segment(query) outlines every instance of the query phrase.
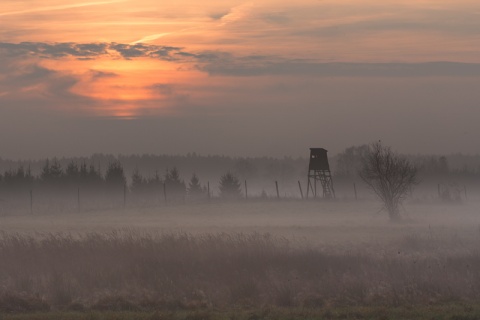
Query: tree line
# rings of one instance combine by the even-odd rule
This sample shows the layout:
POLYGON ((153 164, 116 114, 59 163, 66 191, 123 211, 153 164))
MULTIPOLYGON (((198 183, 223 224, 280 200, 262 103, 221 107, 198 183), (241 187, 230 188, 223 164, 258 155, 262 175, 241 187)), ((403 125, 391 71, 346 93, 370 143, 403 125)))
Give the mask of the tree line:
MULTIPOLYGON (((161 176, 157 170, 153 176, 143 176, 137 168, 128 180, 122 164, 117 160, 109 163, 104 173, 93 165, 89 165, 85 162, 78 164, 72 161, 64 168, 55 158, 51 161, 47 159, 39 175, 33 175, 30 167, 21 166, 15 169, 9 169, 0 175, 0 190, 3 194, 24 193, 33 189, 52 192, 58 195, 65 193, 70 193, 75 189, 87 190, 91 193, 100 193, 106 196, 126 192, 139 199, 162 195, 166 197, 168 192, 169 201, 179 201, 188 198, 200 200, 211 196, 209 186, 198 178, 197 174, 193 173, 190 179, 187 183, 181 178, 179 170, 175 167, 168 169, 161 176)), ((220 198, 238 198, 242 196, 241 184, 239 178, 230 171, 221 176, 218 182, 219 194, 220 198)))
MULTIPOLYGON (((423 178, 429 178, 441 176, 451 176, 476 178, 480 179, 480 155, 472 156, 458 154, 446 155, 402 155, 412 163, 417 168, 419 175, 423 178)), ((364 145, 348 147, 342 152, 333 157, 333 166, 336 176, 341 177, 352 177, 357 175, 362 166, 362 162, 368 154, 370 145, 364 145)))
MULTIPOLYGON (((95 154, 89 157, 63 158, 47 160, 15 161, 0 159, 0 202, 8 195, 19 193, 25 194, 30 190, 55 193, 60 195, 77 193, 79 187, 83 196, 122 195, 126 184, 128 194, 140 201, 150 202, 153 197, 165 197, 164 192, 170 199, 204 198, 211 194, 216 196, 221 194, 220 181, 226 173, 230 173, 239 185, 240 192, 244 190, 243 181, 248 180, 248 193, 252 195, 275 196, 275 180, 280 184, 282 196, 299 197, 298 181, 305 185, 308 168, 308 158, 296 158, 286 157, 278 159, 266 157, 236 158, 221 156, 201 156, 193 153, 182 156, 178 155, 119 155, 95 154), (212 184, 208 193, 208 182, 212 184)), ((417 169, 419 179, 422 183, 422 188, 417 188, 418 193, 432 194, 436 193, 443 194, 462 191, 465 185, 471 189, 480 184, 480 156, 450 155, 446 156, 404 155, 417 169)), ((366 194, 361 191, 364 187, 358 174, 364 157, 368 149, 367 145, 348 147, 338 155, 329 155, 336 193, 344 197, 352 197, 355 182, 360 195, 366 194)))

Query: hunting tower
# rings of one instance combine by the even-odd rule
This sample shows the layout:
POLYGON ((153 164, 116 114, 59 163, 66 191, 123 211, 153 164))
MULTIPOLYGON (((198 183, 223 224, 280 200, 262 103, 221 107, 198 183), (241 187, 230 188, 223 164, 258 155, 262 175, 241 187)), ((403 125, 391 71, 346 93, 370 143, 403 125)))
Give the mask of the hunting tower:
POLYGON ((310 148, 310 156, 308 177, 307 194, 307 199, 311 189, 312 193, 315 198, 317 197, 317 181, 320 181, 323 191, 323 198, 335 198, 335 194, 331 172, 329 166, 327 154, 327 150, 322 148, 310 148))

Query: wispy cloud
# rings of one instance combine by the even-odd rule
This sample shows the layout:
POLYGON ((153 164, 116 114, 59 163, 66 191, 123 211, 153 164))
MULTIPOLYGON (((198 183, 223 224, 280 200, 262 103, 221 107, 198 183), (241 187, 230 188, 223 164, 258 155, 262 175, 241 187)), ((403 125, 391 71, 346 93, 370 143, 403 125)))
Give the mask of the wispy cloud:
POLYGON ((0 80, 0 90, 6 92, 2 98, 5 105, 15 106, 25 102, 31 102, 36 101, 32 105, 42 104, 54 101, 60 105, 76 107, 82 105, 94 103, 94 101, 86 96, 80 95, 73 92, 72 88, 81 81, 80 77, 75 75, 47 68, 38 64, 27 64, 9 63, 5 66, 4 62, 0 67, 3 68, 2 73, 6 74, 5 78, 0 80))
POLYGON ((132 45, 134 45, 140 43, 148 42, 159 39, 171 34, 172 33, 159 33, 161 34, 157 34, 149 35, 144 37, 139 40, 129 43, 132 45))
POLYGON ((13 11, 0 13, 0 16, 4 16, 17 15, 32 13, 41 12, 61 10, 84 7, 110 4, 124 2, 129 0, 112 0, 110 1, 85 2, 81 3, 71 4, 55 6, 51 6, 32 8, 27 9, 23 10, 13 11))
POLYGON ((168 32, 156 34, 149 35, 145 36, 139 40, 135 41, 130 43, 130 45, 134 45, 148 42, 156 40, 170 35, 177 34, 187 31, 198 29, 200 28, 198 27, 188 27, 190 28, 186 28, 173 32, 168 32))
POLYGON ((230 10, 227 14, 223 15, 220 19, 220 24, 218 25, 222 26, 239 21, 247 17, 250 13, 251 12, 254 5, 253 2, 249 2, 235 7, 230 10))

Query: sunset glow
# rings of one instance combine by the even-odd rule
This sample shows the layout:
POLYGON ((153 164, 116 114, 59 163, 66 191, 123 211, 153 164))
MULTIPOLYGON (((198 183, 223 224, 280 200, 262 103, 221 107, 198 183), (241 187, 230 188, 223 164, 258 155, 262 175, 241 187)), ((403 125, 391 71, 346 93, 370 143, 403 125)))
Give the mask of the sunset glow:
MULTIPOLYGON (((181 0, 167 3, 151 0, 108 0, 100 1, 60 0, 0 1, 0 103, 10 110, 20 110, 15 105, 42 105, 41 110, 61 113, 66 117, 141 119, 163 118, 167 115, 181 118, 199 115, 227 115, 268 114, 275 110, 289 110, 286 101, 297 108, 319 112, 315 106, 341 102, 330 95, 347 90, 356 93, 357 87, 370 82, 363 80, 353 84, 352 79, 377 78, 382 85, 400 77, 425 78, 477 77, 480 48, 480 5, 475 1, 406 1, 392 0, 379 2, 371 0, 353 1, 316 0, 284 1, 201 1, 181 0), (334 91, 321 91, 332 83, 338 83, 334 91)), ((358 97, 356 101, 368 105, 368 97, 358 97)), ((284 117, 295 119, 297 114, 284 117)), ((417 103, 423 104, 426 96, 417 103)))
POLYGON ((438 319, 480 319, 480 0, 0 0, 0 320, 169 319, 173 320, 438 319))

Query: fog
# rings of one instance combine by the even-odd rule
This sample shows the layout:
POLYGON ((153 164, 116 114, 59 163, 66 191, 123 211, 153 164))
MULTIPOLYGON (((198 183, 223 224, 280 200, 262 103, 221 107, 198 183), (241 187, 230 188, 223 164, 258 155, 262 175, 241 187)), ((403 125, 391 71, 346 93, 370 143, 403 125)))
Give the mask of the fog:
POLYGON ((471 246, 475 247, 479 235, 480 222, 478 214, 480 206, 477 200, 458 204, 435 201, 423 202, 416 200, 409 200, 402 210, 403 220, 400 224, 390 223, 385 212, 381 212, 379 203, 369 198, 328 201, 322 200, 306 200, 278 199, 273 198, 268 200, 256 199, 227 202, 218 200, 204 203, 168 205, 155 207, 133 207, 93 211, 28 215, 2 216, 2 228, 3 232, 40 235, 47 233, 69 233, 76 235, 94 232, 105 233, 116 231, 135 232, 151 234, 169 234, 246 233, 267 233, 288 238, 296 245, 316 247, 329 247, 334 250, 336 245, 340 245, 343 250, 350 246, 356 250, 362 245, 369 246, 384 246, 409 236, 434 239, 445 237, 472 238, 471 246))
POLYGON ((116 311, 159 312, 214 312, 233 308, 261 310, 266 305, 294 310, 299 307, 322 313, 347 305, 360 305, 364 307, 407 305, 420 309, 427 304, 435 310, 446 301, 469 301, 477 298, 478 241, 480 236, 479 202, 443 203, 437 200, 428 201, 408 200, 402 211, 402 223, 391 223, 376 201, 362 197, 358 200, 334 200, 255 199, 227 202, 216 200, 194 204, 174 204, 151 207, 131 207, 79 212, 8 215, 0 217, 3 286, 0 293, 18 297, 17 303, 1 300, 2 309, 11 312, 44 312, 50 310, 116 311), (32 292, 42 295, 39 300, 32 292))
POLYGON ((479 1, 349 0, 176 1, 136 0, 1 0, 0 5, 0 320, 42 319, 243 320, 278 319, 480 319, 480 159, 478 145, 480 113, 479 1), (314 181, 309 174, 315 161, 314 181), (317 148, 317 155, 309 154, 309 148, 317 148))
MULTIPOLYGON (((91 116, 81 111, 91 103, 85 100, 76 108, 74 102, 64 101, 60 103, 73 107, 70 111, 50 110, 51 94, 38 98, 13 100, 0 97, 3 106, 0 110, 2 157, 9 159, 40 159, 48 157, 83 156, 95 153, 130 154, 184 154, 195 152, 202 155, 252 156, 295 157, 308 156, 308 148, 320 144, 333 155, 351 145, 380 140, 403 153, 422 154, 477 153, 476 137, 480 134, 477 125, 479 117, 476 102, 480 99, 476 85, 477 77, 461 77, 429 78, 407 77, 311 78, 273 77, 238 78, 234 89, 229 83, 233 79, 220 77, 209 79, 193 92, 223 91, 208 98, 192 96, 180 106, 164 111, 172 114, 161 115, 147 113, 133 119, 91 116), (224 83, 218 87, 215 82, 224 83)), ((94 103, 87 109, 94 110, 94 103)))
POLYGON ((360 179, 355 170, 363 146, 350 148, 330 159, 336 198, 306 196, 307 159, 241 158, 189 156, 123 156, 99 155, 77 159, 52 159, 48 161, 28 162, 3 162, 3 166, 15 167, 4 172, 1 182, 0 241, 1 274, 0 311, 17 313, 54 311, 168 313, 176 315, 203 312, 212 317, 218 310, 227 311, 236 308, 261 312, 268 305, 272 312, 293 312, 299 308, 323 316, 342 308, 368 307, 375 315, 378 307, 413 306, 419 313, 427 304, 436 311, 446 301, 470 301, 477 298, 480 227, 480 188, 477 169, 478 158, 455 156, 418 156, 408 158, 418 167, 419 182, 400 207, 401 221, 391 221, 383 205, 360 179), (222 190, 222 181, 228 172, 239 178, 234 194, 222 190), (152 163, 166 168, 156 172, 152 163), (192 173, 199 177, 196 188, 192 173))

